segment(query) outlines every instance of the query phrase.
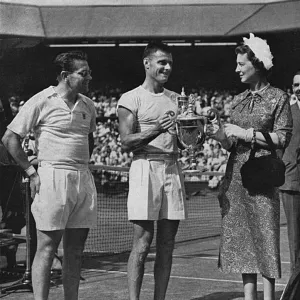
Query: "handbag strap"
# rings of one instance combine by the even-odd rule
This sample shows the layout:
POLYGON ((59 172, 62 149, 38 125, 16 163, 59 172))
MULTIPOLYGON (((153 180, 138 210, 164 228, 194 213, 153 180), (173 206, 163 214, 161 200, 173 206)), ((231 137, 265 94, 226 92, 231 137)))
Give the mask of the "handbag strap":
POLYGON ((262 132, 263 135, 266 141, 270 148, 271 152, 271 154, 275 157, 277 157, 277 155, 276 151, 275 146, 271 138, 269 133, 262 132))
MULTIPOLYGON (((275 158, 277 158, 277 154, 276 151, 275 146, 271 138, 269 133, 263 132, 261 132, 263 135, 267 143, 270 148, 272 156, 275 158)), ((250 154, 249 159, 251 158, 252 160, 255 156, 255 152, 256 153, 257 148, 254 144, 254 146, 251 150, 250 154)))

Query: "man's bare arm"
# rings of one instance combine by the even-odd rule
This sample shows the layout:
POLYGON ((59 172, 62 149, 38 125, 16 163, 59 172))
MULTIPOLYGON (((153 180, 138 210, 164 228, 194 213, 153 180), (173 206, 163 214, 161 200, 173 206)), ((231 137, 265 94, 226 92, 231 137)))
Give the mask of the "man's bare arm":
POLYGON ((17 163, 20 165, 23 170, 27 170, 31 165, 32 170, 26 171, 27 175, 30 176, 30 180, 31 198, 34 199, 36 193, 39 193, 40 187, 40 179, 37 172, 36 173, 29 161, 27 155, 23 149, 21 144, 21 140, 19 135, 15 133, 8 129, 7 129, 2 139, 2 141, 4 145, 17 163))
POLYGON ((25 170, 30 167, 30 163, 29 163, 27 155, 24 151, 21 144, 21 139, 19 135, 15 133, 8 129, 7 129, 2 139, 2 141, 4 145, 8 151, 17 163, 25 170))
POLYGON ((132 151, 146 145, 162 133, 167 131, 173 124, 173 122, 168 115, 164 115, 164 116, 158 119, 153 127, 149 129, 139 133, 135 133, 136 123, 135 117, 132 112, 127 109, 123 107, 119 107, 118 110, 119 126, 119 130, 122 146, 125 151, 132 151))

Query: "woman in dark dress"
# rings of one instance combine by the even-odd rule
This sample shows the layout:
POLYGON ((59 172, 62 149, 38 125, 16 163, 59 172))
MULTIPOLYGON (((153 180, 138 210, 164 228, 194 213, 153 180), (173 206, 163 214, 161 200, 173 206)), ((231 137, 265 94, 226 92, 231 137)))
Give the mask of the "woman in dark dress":
POLYGON ((224 179, 220 191, 219 200, 221 208, 222 222, 219 262, 219 268, 226 273, 241 273, 243 281, 246 300, 257 300, 257 273, 262 274, 264 286, 264 300, 275 300, 275 279, 281 277, 280 253, 279 243, 280 231, 280 205, 277 188, 267 188, 262 191, 249 191, 243 187, 240 172, 241 167, 248 160, 252 144, 258 148, 256 156, 266 155, 270 153, 262 132, 270 133, 271 139, 278 150, 286 148, 291 138, 292 126, 292 120, 290 108, 287 96, 283 91, 270 85, 267 80, 268 74, 272 66, 272 55, 267 42, 250 33, 250 39, 244 38, 244 43, 236 48, 237 60, 236 71, 240 77, 241 82, 249 85, 249 89, 236 96, 233 101, 230 115, 232 124, 225 124, 222 128, 215 125, 208 128, 208 134, 220 142, 224 148, 230 151, 230 155, 224 179))

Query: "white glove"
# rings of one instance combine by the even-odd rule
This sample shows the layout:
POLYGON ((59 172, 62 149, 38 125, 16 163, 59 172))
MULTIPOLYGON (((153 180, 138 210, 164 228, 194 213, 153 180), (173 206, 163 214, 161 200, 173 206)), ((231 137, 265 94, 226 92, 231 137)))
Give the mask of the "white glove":
POLYGON ((216 124, 211 124, 207 125, 206 132, 209 137, 212 138, 221 143, 226 140, 227 140, 227 136, 226 135, 223 127, 221 125, 221 128, 218 124, 214 123, 216 124))
POLYGON ((253 133, 254 129, 252 128, 247 129, 247 130, 240 127, 236 125, 232 124, 225 124, 224 126, 224 130, 227 137, 235 137, 239 139, 241 139, 247 142, 251 142, 251 141, 253 137, 253 133))

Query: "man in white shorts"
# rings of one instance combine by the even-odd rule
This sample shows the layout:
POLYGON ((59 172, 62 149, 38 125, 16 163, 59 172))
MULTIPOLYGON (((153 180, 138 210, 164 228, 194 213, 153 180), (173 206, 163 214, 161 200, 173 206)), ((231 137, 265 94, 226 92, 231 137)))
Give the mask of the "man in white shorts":
POLYGON ((53 258, 63 236, 64 240, 63 281, 65 299, 70 300, 78 299, 78 293, 82 255, 89 228, 96 224, 96 203, 97 195, 92 175, 88 168, 88 162, 93 146, 93 137, 92 133, 96 128, 96 116, 93 101, 82 94, 88 92, 88 84, 92 78, 86 54, 77 51, 64 53, 57 56, 54 62, 56 70, 58 85, 49 87, 37 94, 27 101, 14 119, 8 126, 2 141, 15 160, 25 171, 30 178, 31 196, 34 200, 31 209, 37 226, 37 249, 33 264, 32 281, 35 300, 44 300, 48 298, 50 283, 50 274, 53 258), (21 145, 21 141, 31 129, 35 135, 39 166, 37 173, 30 163, 21 145))
POLYGON ((174 119, 177 114, 176 94, 164 88, 172 70, 172 55, 168 46, 158 42, 148 44, 144 51, 143 60, 146 76, 144 83, 138 87, 122 95, 118 103, 119 130, 123 149, 133 152, 133 159, 130 170, 128 205, 128 216, 134 227, 133 245, 128 264, 128 278, 129 300, 139 300, 144 272, 144 264, 150 248, 154 233, 154 221, 157 221, 156 256, 154 270, 155 287, 154 294, 154 300, 164 300, 170 275, 175 238, 179 224, 179 220, 186 219, 184 183, 178 161, 177 137, 174 128, 174 119))

